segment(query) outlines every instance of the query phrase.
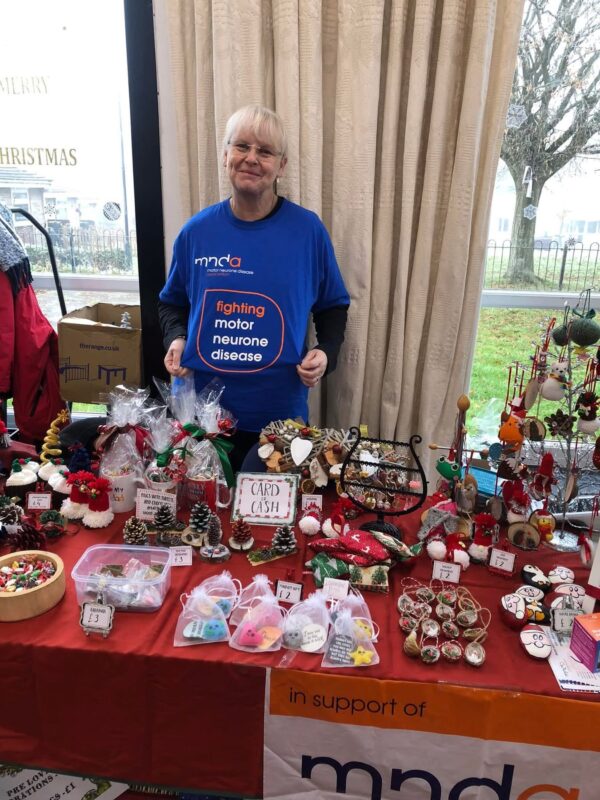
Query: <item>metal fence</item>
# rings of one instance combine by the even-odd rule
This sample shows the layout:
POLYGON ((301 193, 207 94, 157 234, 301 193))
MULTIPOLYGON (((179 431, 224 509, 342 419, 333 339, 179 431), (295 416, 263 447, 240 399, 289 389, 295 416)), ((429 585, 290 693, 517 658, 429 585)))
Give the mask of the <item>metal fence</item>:
POLYGON ((501 242, 494 240, 488 240, 484 284, 484 289, 530 289, 547 292, 558 291, 570 292, 600 286, 600 243, 596 242, 586 246, 571 239, 563 243, 553 240, 541 239, 535 241, 533 253, 533 271, 535 277, 526 284, 514 281, 510 274, 511 258, 523 255, 525 249, 513 244, 509 239, 501 242))
MULTIPOLYGON (((50 222, 49 231, 54 247, 58 268, 61 273, 96 275, 115 275, 130 276, 137 275, 137 243, 135 231, 130 231, 128 235, 122 230, 76 229, 66 225, 54 226, 50 222)), ((19 233, 25 245, 34 272, 50 272, 51 268, 47 246, 43 235, 30 226, 19 229, 19 233)))

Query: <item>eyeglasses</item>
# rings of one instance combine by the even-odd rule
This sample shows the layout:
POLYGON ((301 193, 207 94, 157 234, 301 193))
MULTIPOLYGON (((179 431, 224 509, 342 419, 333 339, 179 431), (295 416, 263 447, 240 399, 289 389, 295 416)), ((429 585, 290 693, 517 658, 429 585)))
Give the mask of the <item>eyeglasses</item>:
POLYGON ((271 161, 281 154, 276 152, 275 152, 268 148, 256 145, 251 145, 244 142, 228 142, 236 153, 241 156, 247 156, 251 150, 254 150, 257 158, 261 161, 271 161))

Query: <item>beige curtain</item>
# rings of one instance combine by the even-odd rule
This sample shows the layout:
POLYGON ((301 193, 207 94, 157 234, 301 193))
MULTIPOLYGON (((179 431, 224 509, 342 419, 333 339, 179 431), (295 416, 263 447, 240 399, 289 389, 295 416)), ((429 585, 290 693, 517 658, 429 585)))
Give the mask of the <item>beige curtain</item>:
POLYGON ((168 36, 168 74, 172 86, 174 147, 163 153, 163 171, 177 170, 181 223, 199 209, 228 195, 229 188, 221 170, 221 144, 226 118, 241 105, 256 101, 273 107, 284 117, 290 141, 288 170, 279 192, 320 214, 330 232, 352 301, 346 340, 336 372, 326 382, 322 395, 312 397, 313 420, 340 427, 367 422, 370 434, 404 440, 416 431, 427 441, 449 442, 454 423, 457 397, 467 389, 478 312, 490 201, 511 85, 524 0, 157 0, 157 41, 168 36))

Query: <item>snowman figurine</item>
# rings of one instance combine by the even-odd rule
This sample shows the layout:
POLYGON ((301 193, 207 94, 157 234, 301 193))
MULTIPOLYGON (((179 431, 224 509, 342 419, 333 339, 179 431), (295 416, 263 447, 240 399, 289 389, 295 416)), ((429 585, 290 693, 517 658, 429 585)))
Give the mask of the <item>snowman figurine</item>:
POLYGON ((568 373, 568 362, 556 362, 552 363, 547 379, 541 384, 540 393, 544 399, 554 401, 561 401, 565 396, 569 384, 567 379, 568 373))

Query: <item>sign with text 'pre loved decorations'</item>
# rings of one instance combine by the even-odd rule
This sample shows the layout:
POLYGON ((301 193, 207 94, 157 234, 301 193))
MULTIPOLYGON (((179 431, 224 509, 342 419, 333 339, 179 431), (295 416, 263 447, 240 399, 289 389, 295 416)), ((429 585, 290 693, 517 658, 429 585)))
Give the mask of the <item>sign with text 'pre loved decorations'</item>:
POLYGON ((117 783, 102 779, 83 778, 70 775, 62 775, 41 770, 32 770, 0 765, 0 797, 7 800, 92 800, 113 800, 123 794, 128 789, 128 785, 124 783, 117 783))
MULTIPOLYGON (((600 763, 600 745, 592 732, 600 723, 600 703, 426 682, 390 681, 281 669, 268 670, 265 708, 263 794, 265 800, 307 797, 329 800, 348 798, 355 800, 518 800, 597 800, 600 763)), ((339 641, 335 650, 340 667, 346 667, 349 642, 339 641)))
POLYGON ((275 475, 260 473, 238 473, 232 515, 232 520, 240 517, 250 524, 274 525, 291 524, 295 520, 299 476, 288 474, 275 475))

